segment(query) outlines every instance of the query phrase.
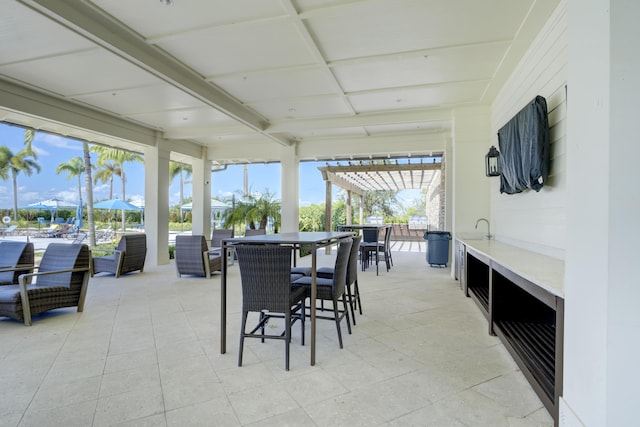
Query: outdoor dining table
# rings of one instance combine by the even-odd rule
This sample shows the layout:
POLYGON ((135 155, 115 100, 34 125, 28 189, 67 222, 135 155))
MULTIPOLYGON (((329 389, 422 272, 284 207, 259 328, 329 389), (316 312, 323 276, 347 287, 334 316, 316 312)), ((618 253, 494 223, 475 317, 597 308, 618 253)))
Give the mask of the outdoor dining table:
MULTIPOLYGON (((392 227, 392 224, 354 224, 352 225, 348 225, 340 226, 339 229, 344 231, 367 230, 375 230, 379 239, 380 231, 392 227)), ((379 273, 378 269, 379 259, 379 251, 377 250, 375 251, 376 261, 376 275, 380 274, 379 273)), ((370 243, 374 242, 365 242, 363 239, 363 244, 370 243)), ((378 239, 377 239, 375 243, 378 243, 378 239)), ((363 264, 363 272, 364 270, 364 262, 363 264)))
MULTIPOLYGON (((317 294, 316 277, 317 259, 317 249, 336 244, 340 239, 353 236, 352 232, 345 231, 341 232, 293 232, 240 237, 222 239, 221 301, 220 346, 221 355, 226 353, 226 325, 227 303, 227 252, 230 247, 245 244, 274 244, 291 246, 298 250, 303 247, 311 251, 311 267, 312 271, 311 300, 315 302, 317 294)), ((311 303, 311 366, 315 365, 316 345, 316 308, 314 303, 311 303)), ((294 254, 294 265, 296 259, 294 254)))

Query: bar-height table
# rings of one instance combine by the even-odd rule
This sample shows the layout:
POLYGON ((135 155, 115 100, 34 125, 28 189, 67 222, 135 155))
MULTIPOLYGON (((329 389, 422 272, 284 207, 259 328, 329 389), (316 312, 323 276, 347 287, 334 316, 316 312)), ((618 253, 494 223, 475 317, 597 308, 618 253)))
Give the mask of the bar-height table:
MULTIPOLYGON (((376 235, 379 239, 380 231, 384 229, 390 228, 393 226, 390 224, 353 224, 351 225, 347 225, 339 226, 340 230, 350 231, 359 230, 363 231, 366 230, 376 230, 376 235)), ((376 248, 376 275, 380 274, 379 273, 378 267, 379 261, 379 252, 376 248)), ((372 243, 370 242, 364 242, 364 239, 362 243, 372 243)), ((378 239, 376 239, 376 243, 378 243, 378 239)), ((363 265, 363 272, 364 270, 364 263, 363 265)))
POLYGON ((268 244, 289 245, 298 248, 304 247, 311 250, 311 266, 312 272, 311 301, 311 365, 315 365, 316 323, 316 311, 315 302, 317 294, 316 278, 317 260, 317 249, 335 244, 341 239, 352 236, 353 232, 291 232, 287 233, 272 234, 222 239, 222 264, 221 287, 221 305, 220 348, 221 354, 226 353, 226 331, 227 275, 227 252, 229 247, 244 244, 268 244))

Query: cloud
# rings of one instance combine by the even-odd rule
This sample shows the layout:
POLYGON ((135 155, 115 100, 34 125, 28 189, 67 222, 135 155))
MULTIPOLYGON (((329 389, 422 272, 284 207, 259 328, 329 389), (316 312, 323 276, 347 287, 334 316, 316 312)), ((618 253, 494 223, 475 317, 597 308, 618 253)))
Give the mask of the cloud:
POLYGON ((78 196, 77 195, 77 189, 76 191, 68 190, 64 190, 56 193, 55 197, 60 200, 67 201, 77 201, 78 196))
POLYGON ((34 142, 41 142, 46 145, 58 149, 67 149, 74 150, 82 152, 82 142, 71 139, 66 138, 58 135, 47 133, 36 133, 34 140, 34 142))

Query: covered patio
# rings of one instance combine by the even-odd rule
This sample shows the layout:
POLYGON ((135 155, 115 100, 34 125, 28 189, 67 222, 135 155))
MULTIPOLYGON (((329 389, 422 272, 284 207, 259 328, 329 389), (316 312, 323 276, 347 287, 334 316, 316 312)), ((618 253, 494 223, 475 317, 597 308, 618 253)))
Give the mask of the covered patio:
MULTIPOLYGON (((552 426, 553 421, 497 337, 488 336, 485 320, 470 299, 464 297, 456 281, 452 280, 445 269, 428 268, 419 246, 410 251, 396 247, 393 271, 376 276, 374 270, 359 273, 363 310, 351 335, 343 334, 345 349, 339 350, 333 322, 319 321, 317 366, 309 366, 309 346, 299 346, 299 328, 294 328, 290 372, 284 371, 282 342, 252 340, 245 345, 243 367, 237 367, 237 359, 241 300, 238 265, 229 268, 228 321, 228 352, 222 356, 219 351, 219 275, 212 279, 176 278, 174 264, 147 267, 143 274, 133 273, 117 279, 110 275, 92 277, 83 314, 70 309, 54 311, 35 319, 32 329, 7 319, 0 320, 4 345, 0 346, 2 399, 1 425, 59 425, 72 426, 143 425, 151 426, 192 425, 403 426, 409 425, 552 426)), ((322 265, 331 265, 333 258, 322 253, 317 257, 322 265)))

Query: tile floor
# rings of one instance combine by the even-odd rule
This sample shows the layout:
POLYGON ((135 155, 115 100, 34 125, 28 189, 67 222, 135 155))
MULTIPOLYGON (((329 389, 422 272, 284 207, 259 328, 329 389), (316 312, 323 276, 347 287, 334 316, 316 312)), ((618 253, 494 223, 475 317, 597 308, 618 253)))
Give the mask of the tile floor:
MULTIPOLYGON (((116 279, 108 274, 92 277, 84 314, 66 308, 35 318, 32 328, 8 319, 0 319, 0 426, 466 426, 552 426, 552 420, 498 339, 488 335, 486 321, 472 301, 464 296, 446 269, 428 268, 422 252, 395 251, 392 272, 370 270, 359 274, 364 310, 350 336, 344 331, 345 349, 339 350, 334 324, 319 320, 317 365, 309 366, 309 346, 301 347, 299 328, 295 327, 291 350, 291 371, 284 371, 284 344, 280 341, 246 340, 243 367, 236 367, 241 295, 238 266, 230 266, 229 278, 228 353, 219 354, 219 275, 210 280, 195 278, 176 278, 174 266, 148 267, 143 274, 135 273, 116 279)), ((319 264, 331 265, 331 256, 319 255, 319 264)))

